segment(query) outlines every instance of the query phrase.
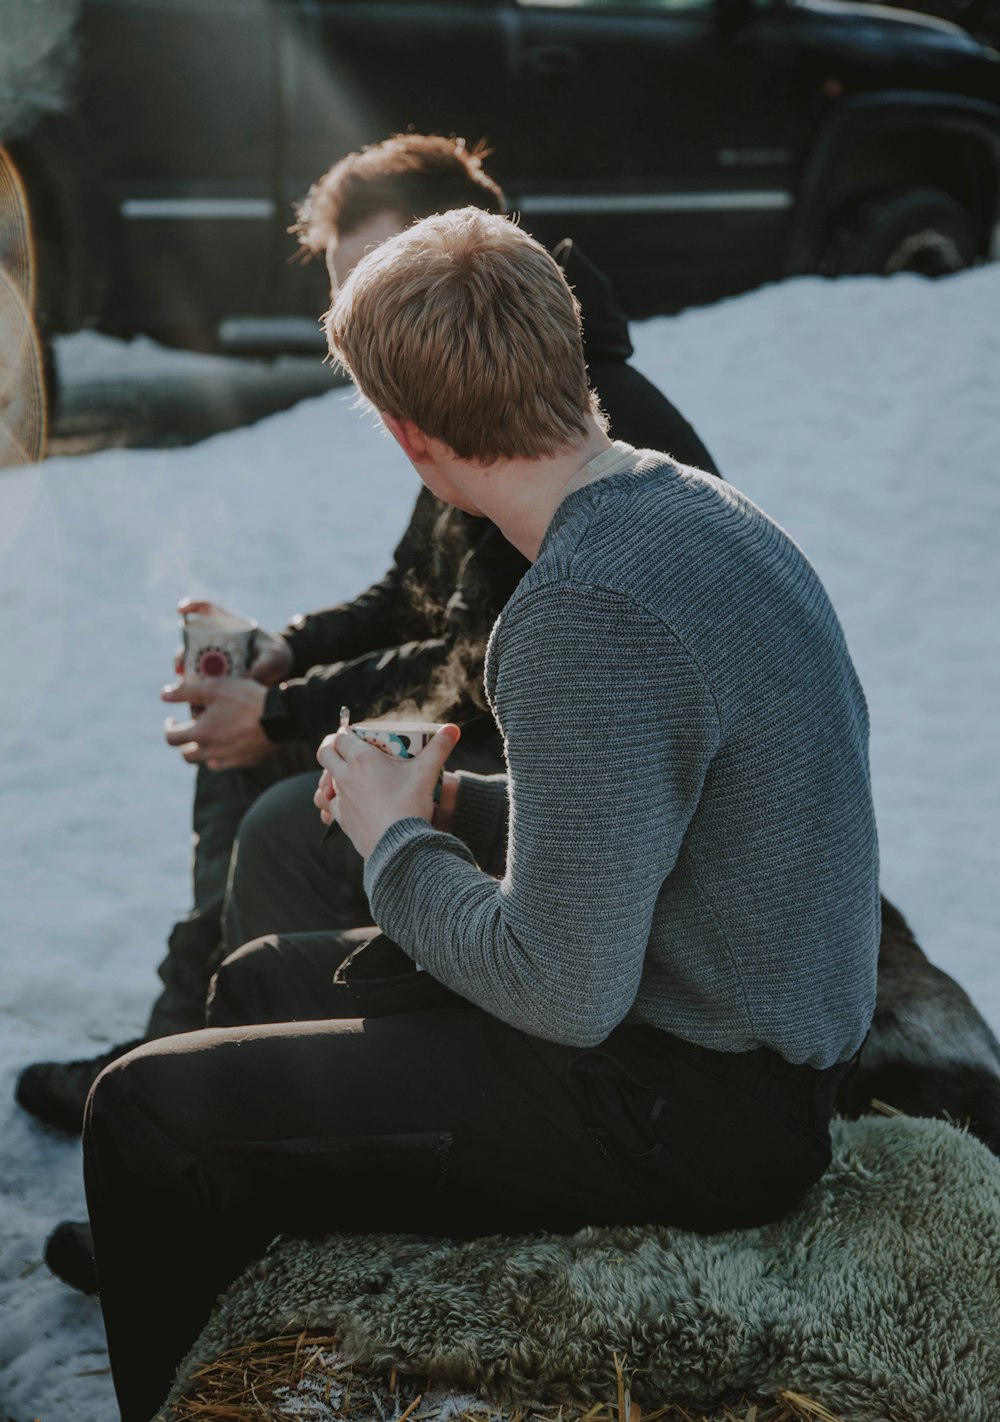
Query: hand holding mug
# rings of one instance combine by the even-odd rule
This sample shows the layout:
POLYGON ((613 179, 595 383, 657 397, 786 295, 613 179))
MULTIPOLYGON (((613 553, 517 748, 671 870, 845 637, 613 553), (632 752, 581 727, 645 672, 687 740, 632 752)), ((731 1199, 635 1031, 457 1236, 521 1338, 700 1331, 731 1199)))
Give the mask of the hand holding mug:
POLYGON ((400 818, 417 817, 433 823, 435 812, 435 794, 444 766, 460 736, 459 727, 448 724, 439 728, 423 726, 418 731, 425 743, 415 756, 410 748, 418 728, 406 723, 372 723, 340 730, 323 741, 316 755, 324 769, 314 800, 325 823, 337 822, 364 858, 368 858, 385 831, 400 818))
POLYGON ((160 698, 170 703, 187 702, 191 707, 190 719, 180 722, 168 718, 164 731, 168 744, 178 747, 188 763, 204 763, 211 771, 255 766, 274 750, 260 723, 267 679, 285 656, 290 666, 290 652, 283 640, 271 636, 252 622, 207 601, 185 599, 178 605, 182 618, 183 645, 174 663, 180 680, 163 688, 160 698))
MULTIPOLYGON (((292 652, 284 638, 268 631, 257 624, 230 612, 219 605, 207 600, 184 598, 178 603, 178 610, 185 628, 198 622, 207 626, 216 625, 241 624, 252 631, 246 663, 240 672, 265 686, 275 685, 289 677, 292 667, 292 652)), ((185 668, 185 646, 181 645, 175 652, 175 671, 179 678, 183 676, 185 668)))

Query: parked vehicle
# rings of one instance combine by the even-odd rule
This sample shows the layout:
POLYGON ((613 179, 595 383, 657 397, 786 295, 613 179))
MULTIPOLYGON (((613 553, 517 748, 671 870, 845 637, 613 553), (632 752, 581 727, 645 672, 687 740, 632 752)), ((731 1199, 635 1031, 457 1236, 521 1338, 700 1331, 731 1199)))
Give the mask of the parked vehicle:
POLYGON ((13 91, 0 98, 0 132, 21 178, 39 253, 38 318, 46 333, 92 325, 124 337, 141 331, 167 343, 203 350, 274 352, 317 347, 327 281, 319 263, 297 263, 287 229, 310 182, 347 150, 407 128, 487 138, 495 151, 490 165, 511 195, 526 227, 547 243, 571 234, 613 280, 630 315, 677 309, 795 273, 948 272, 987 258, 997 217, 1000 182, 1000 57, 954 24, 845 0, 168 0, 80 0, 60 54, 64 67, 51 95, 13 91))
MULTIPOLYGON (((995 48, 1000 48, 1000 0, 908 0, 892 0, 898 8, 909 9, 950 21, 964 28, 982 43, 995 48)), ((890 0, 881 0, 881 3, 890 3, 890 0)))

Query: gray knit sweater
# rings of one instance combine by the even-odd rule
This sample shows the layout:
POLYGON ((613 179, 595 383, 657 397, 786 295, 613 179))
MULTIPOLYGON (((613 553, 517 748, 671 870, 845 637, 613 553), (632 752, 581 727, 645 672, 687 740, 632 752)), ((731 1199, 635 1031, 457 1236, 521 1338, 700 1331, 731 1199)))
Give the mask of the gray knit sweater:
POLYGON ((416 819, 399 820, 384 833, 366 867, 365 884, 379 926, 436 977, 490 1013, 539 1037, 582 1046, 600 1043, 621 1021, 649 1023, 716 1051, 772 1048, 790 1061, 824 1067, 851 1056, 865 1036, 874 1007, 879 917, 877 844, 868 768, 867 707, 835 614, 812 565, 779 526, 734 488, 645 450, 632 468, 574 491, 558 507, 538 555, 493 628, 487 660, 487 689, 506 742, 507 777, 463 777, 452 836, 416 819))

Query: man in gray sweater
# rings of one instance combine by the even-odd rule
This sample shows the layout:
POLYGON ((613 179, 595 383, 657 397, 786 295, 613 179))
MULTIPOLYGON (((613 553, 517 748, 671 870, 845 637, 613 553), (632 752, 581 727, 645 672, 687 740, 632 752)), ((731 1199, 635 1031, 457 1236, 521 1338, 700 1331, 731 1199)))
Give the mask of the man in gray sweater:
MULTIPOLYGON (((434 791, 459 730, 448 725, 413 762, 395 761, 343 729, 323 743, 316 805, 359 849, 375 918, 411 964, 412 993, 384 1015, 359 1020, 327 946, 300 959, 300 1020, 239 1027, 237 986, 228 990, 229 1025, 145 1045, 103 1073, 89 1102, 84 1154, 100 1291, 123 1422, 146 1422, 221 1288, 279 1232, 378 1229, 467 1234, 648 1220, 713 1231, 776 1220, 827 1167, 833 1096, 860 1048, 873 1012, 879 920, 877 847, 868 773, 866 705, 831 605, 804 554, 757 506, 735 490, 658 454, 611 442, 586 376, 575 301, 549 254, 505 219, 466 209, 421 222, 367 256, 337 297, 327 325, 331 345, 428 487, 457 508, 491 518, 531 565, 495 625, 487 657, 487 691, 504 737, 507 775, 448 774, 434 791), (133 1306, 152 1271, 164 1324, 152 1331, 133 1306)), ((245 947, 235 961, 285 986, 291 971, 266 940, 245 947)))

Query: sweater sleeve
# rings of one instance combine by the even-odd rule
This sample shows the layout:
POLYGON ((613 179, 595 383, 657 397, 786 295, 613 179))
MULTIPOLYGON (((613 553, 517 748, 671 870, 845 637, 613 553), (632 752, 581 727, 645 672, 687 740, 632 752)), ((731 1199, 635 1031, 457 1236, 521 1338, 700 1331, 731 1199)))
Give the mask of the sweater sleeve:
POLYGON ((507 844, 508 820, 507 774, 483 775, 459 770, 459 787, 452 829, 455 836, 463 841, 473 852, 477 865, 498 879, 503 875, 507 844))
POLYGON ((495 702, 507 752, 509 823, 506 874, 499 882, 481 871, 464 843, 417 820, 400 820, 386 831, 366 865, 365 885, 380 926, 436 977, 495 1016, 542 1038, 583 1046, 599 1043, 627 1015, 638 990, 656 901, 676 862, 719 738, 718 708, 698 666, 662 622, 621 595, 598 587, 562 582, 520 594, 497 628, 495 702))

